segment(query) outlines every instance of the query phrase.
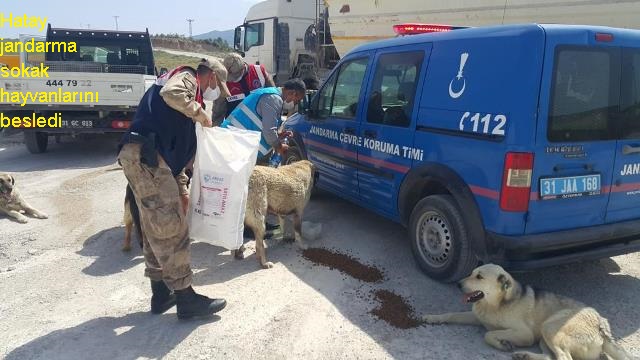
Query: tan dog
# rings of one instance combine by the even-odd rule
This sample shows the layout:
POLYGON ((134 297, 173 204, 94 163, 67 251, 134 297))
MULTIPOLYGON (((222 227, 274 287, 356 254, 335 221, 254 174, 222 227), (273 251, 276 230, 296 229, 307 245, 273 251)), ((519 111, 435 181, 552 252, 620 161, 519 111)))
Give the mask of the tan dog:
POLYGON ((46 219, 48 216, 29 205, 21 196, 15 185, 15 179, 10 174, 4 173, 0 173, 0 213, 3 213, 21 223, 28 223, 28 218, 23 213, 39 219, 46 219))
POLYGON ((468 303, 473 303, 472 311, 439 315, 425 315, 422 320, 430 324, 446 323, 480 325, 489 330, 485 335, 485 340, 489 345, 504 351, 511 351, 516 347, 529 347, 538 342, 544 354, 537 354, 529 352, 515 352, 512 359, 550 360, 554 358, 565 360, 575 358, 589 360, 600 359, 604 353, 614 359, 633 359, 628 353, 614 342, 608 321, 599 315, 596 310, 574 300, 547 292, 535 291, 529 286, 523 286, 515 280, 500 266, 489 264, 476 268, 470 276, 459 282, 460 287, 465 294, 463 299, 468 303))
MULTIPOLYGON (((262 268, 273 268, 273 263, 267 262, 264 242, 265 230, 265 218, 269 212, 279 216, 281 229, 284 229, 283 216, 293 215, 295 234, 295 240, 300 248, 306 249, 301 232, 303 212, 309 200, 314 181, 315 167, 310 161, 304 160, 274 168, 256 165, 249 181, 247 203, 244 224, 252 230, 255 236, 256 244, 256 253, 262 268)), ((236 258, 242 258, 243 246, 236 253, 236 258)))
POLYGON ((142 232, 140 222, 140 215, 134 194, 130 186, 127 183, 126 193, 124 203, 124 211, 123 220, 125 227, 125 236, 122 251, 131 251, 131 235, 133 227, 135 227, 140 247, 141 249, 143 247, 142 232))

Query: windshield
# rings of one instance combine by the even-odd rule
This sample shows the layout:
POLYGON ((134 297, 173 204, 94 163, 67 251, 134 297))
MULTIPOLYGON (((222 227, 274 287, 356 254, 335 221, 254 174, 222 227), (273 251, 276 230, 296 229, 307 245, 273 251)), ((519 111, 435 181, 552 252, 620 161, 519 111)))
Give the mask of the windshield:
POLYGON ((246 51, 250 49, 251 47, 256 46, 260 46, 264 44, 264 23, 256 23, 252 24, 246 24, 244 50, 246 51))

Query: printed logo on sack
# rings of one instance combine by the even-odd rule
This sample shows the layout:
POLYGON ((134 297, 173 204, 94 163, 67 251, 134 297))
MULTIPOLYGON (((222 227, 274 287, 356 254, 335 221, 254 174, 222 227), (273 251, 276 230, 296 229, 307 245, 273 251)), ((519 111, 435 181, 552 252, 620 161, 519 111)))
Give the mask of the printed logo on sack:
POLYGON ((206 174, 203 176, 205 184, 210 185, 222 184, 224 182, 224 178, 207 174, 206 174))
POLYGON ((222 217, 225 213, 228 205, 229 187, 229 178, 219 174, 205 173, 202 177, 203 182, 200 186, 200 193, 195 212, 200 215, 207 216, 222 217))

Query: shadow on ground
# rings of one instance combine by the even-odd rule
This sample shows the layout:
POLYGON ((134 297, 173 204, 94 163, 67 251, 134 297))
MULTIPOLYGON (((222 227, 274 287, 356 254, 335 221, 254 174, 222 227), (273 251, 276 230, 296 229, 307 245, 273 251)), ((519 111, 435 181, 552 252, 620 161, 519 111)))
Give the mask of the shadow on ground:
MULTIPOLYGON (((326 193, 314 195, 304 219, 324 224, 321 239, 308 244, 313 247, 324 247, 351 254, 365 263, 375 265, 386 273, 386 280, 378 284, 363 283, 328 268, 314 266, 303 258, 295 245, 281 242, 271 242, 267 252, 268 260, 281 265, 329 301, 350 322, 367 334, 393 358, 414 359, 459 358, 467 355, 470 349, 475 350, 474 359, 494 359, 509 358, 509 354, 492 349, 482 341, 484 330, 478 327, 456 326, 423 326, 407 330, 397 329, 372 317, 369 312, 378 304, 365 296, 379 289, 391 290, 409 300, 418 316, 427 313, 435 314, 456 311, 465 311, 470 308, 461 302, 462 295, 455 285, 439 283, 428 278, 419 271, 413 259, 405 230, 401 226, 326 193)), ((635 311, 640 293, 640 279, 619 273, 621 268, 610 258, 603 260, 560 266, 514 275, 520 281, 576 299, 594 307, 610 321, 615 337, 625 337, 636 333, 640 325, 640 313, 635 311)), ((192 266, 201 270, 193 277, 196 285, 219 284, 259 271, 268 276, 270 270, 261 270, 253 252, 247 252, 248 258, 242 261, 235 260, 229 251, 204 243, 195 243, 192 247, 192 266)), ((143 260, 123 255, 120 250, 123 228, 111 228, 87 239, 80 255, 96 257, 96 261, 82 271, 93 276, 106 276, 134 266, 143 260)), ((60 334, 56 332, 32 342, 36 350, 54 342, 50 339, 64 340, 69 336, 78 336, 111 348, 119 345, 124 340, 110 333, 99 341, 100 336, 84 335, 94 324, 60 334)), ((144 329, 153 327, 143 315, 137 315, 141 321, 104 320, 108 325, 97 326, 103 332, 123 323, 144 324, 144 329)), ((141 349, 150 349, 153 339, 143 345, 141 349)), ((135 356, 147 354, 139 352, 133 351, 135 356)), ((140 254, 140 250, 136 248, 133 254, 140 254)), ((172 339, 173 346, 179 342, 172 339)), ((156 340, 166 335, 157 335, 156 340)))
MULTIPOLYGON (((94 262, 81 271, 85 274, 98 277, 107 276, 130 269, 144 262, 143 253, 138 244, 137 236, 132 233, 132 250, 128 252, 122 252, 122 248, 125 231, 124 227, 119 226, 101 231, 86 239, 81 250, 76 253, 80 255, 93 258, 94 262)), ((235 259, 229 250, 200 241, 191 245, 192 266, 194 270, 202 269, 195 278, 196 283, 200 279, 215 279, 215 283, 229 281, 248 273, 260 270, 259 264, 253 252, 247 251, 247 258, 241 261, 235 259)), ((280 245, 272 245, 275 247, 280 245)))
POLYGON ((144 261, 141 250, 137 242, 137 238, 133 234, 132 245, 132 250, 124 253, 121 249, 123 244, 124 234, 124 227, 114 227, 102 231, 90 237, 84 242, 83 247, 78 253, 80 255, 94 258, 94 262, 81 271, 88 275, 100 277, 119 273, 136 266, 144 261))
MULTIPOLYGON (((451 356, 463 356, 465 349, 479 348, 477 359, 509 358, 508 354, 490 348, 483 340, 484 330, 478 327, 456 326, 433 326, 425 325, 409 330, 399 330, 373 318, 369 313, 378 303, 358 297, 360 293, 370 294, 377 289, 389 289, 409 300, 418 316, 427 313, 433 314, 456 311, 468 311, 469 307, 461 302, 462 295, 454 284, 444 284, 431 280, 422 273, 414 262, 405 229, 394 223, 326 193, 314 195, 304 219, 323 224, 322 239, 308 244, 313 247, 331 248, 351 254, 367 264, 374 264, 386 273, 386 280, 380 284, 366 284, 327 268, 314 266, 302 258, 300 251, 293 244, 277 243, 267 249, 268 260, 285 266, 289 271, 325 297, 350 321, 368 334, 394 358, 445 358, 451 356), (438 354, 431 351, 444 348, 453 349, 446 353, 438 354), (406 348, 425 350, 420 353, 407 353, 406 348), (460 342, 468 344, 461 348, 460 342)), ((570 297, 594 307, 609 319, 615 336, 625 337, 636 333, 640 326, 640 315, 634 310, 640 294, 640 280, 631 276, 619 274, 620 268, 613 259, 599 260, 543 269, 533 272, 513 274, 520 281, 570 297)), ((223 282, 251 271, 269 271, 260 269, 253 253, 243 261, 236 261, 229 255, 216 256, 209 245, 195 245, 195 261, 203 266, 208 262, 208 269, 197 275, 196 281, 206 284, 223 282)))
POLYGON ((66 360, 73 359, 116 359, 125 360, 143 358, 162 358, 172 350, 192 333, 198 326, 221 320, 218 316, 206 322, 202 321, 196 321, 184 322, 177 320, 175 314, 155 315, 145 312, 140 312, 119 317, 103 317, 91 320, 70 328, 54 331, 17 348, 8 354, 6 360, 43 359, 51 360, 56 359, 66 360))

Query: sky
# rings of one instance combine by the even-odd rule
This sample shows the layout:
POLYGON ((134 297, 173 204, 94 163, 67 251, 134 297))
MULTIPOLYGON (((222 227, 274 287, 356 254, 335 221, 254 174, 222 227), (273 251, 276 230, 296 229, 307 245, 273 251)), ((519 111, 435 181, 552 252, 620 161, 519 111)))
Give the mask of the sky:
MULTIPOLYGON (((242 23, 249 7, 263 0, 196 0, 180 1, 158 0, 111 0, 105 1, 83 0, 0 0, 0 13, 6 19, 10 13, 21 16, 25 14, 29 16, 48 17, 47 21, 54 27, 67 28, 87 28, 103 30, 115 30, 115 16, 120 16, 117 18, 119 30, 143 31, 148 27, 150 34, 175 33, 188 35, 189 29, 188 19, 193 19, 193 36, 215 30, 230 30, 242 23)), ((40 32, 34 28, 18 29, 9 27, 7 22, 0 29, 0 38, 16 38, 19 34, 38 35, 46 36, 46 31, 40 32)))

